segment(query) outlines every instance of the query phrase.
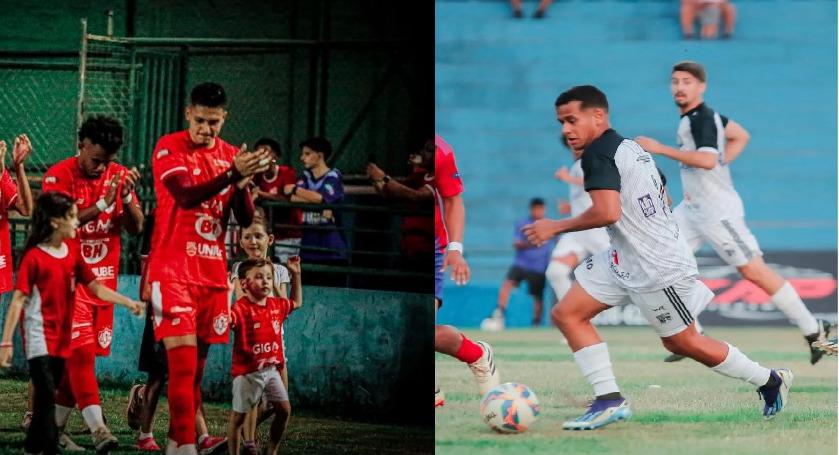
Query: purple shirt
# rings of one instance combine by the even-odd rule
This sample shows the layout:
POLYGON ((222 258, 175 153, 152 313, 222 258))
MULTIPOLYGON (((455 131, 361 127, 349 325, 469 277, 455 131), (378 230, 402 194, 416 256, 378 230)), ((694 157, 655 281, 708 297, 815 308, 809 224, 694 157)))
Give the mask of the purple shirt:
MULTIPOLYGON (((551 253, 556 243, 555 238, 544 244, 540 247, 536 247, 531 245, 523 249, 516 249, 514 263, 513 265, 528 271, 539 273, 544 273, 549 265, 551 253)), ((527 218, 516 223, 514 235, 514 240, 521 241, 527 243, 527 239, 521 230, 524 226, 535 221, 531 218, 527 218)))
MULTIPOLYGON (((321 227, 336 226, 335 220, 336 210, 332 210, 332 217, 326 217, 323 210, 311 210, 303 209, 303 221, 304 229, 302 239, 302 245, 307 246, 325 248, 346 249, 346 245, 337 228, 333 229, 319 229, 315 230, 305 229, 305 226, 317 226, 321 227)), ((340 171, 336 169, 331 169, 317 180, 309 170, 304 170, 296 185, 301 188, 318 192, 323 198, 323 204, 338 204, 343 200, 344 192, 340 171)), ((303 249, 300 256, 304 262, 309 261, 318 262, 344 259, 347 255, 343 252, 332 252, 307 250, 303 249)))

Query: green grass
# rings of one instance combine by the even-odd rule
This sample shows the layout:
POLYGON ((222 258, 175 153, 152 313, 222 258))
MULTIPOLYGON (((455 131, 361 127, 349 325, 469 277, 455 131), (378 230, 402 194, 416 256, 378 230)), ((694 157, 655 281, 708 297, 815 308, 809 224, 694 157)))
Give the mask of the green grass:
POLYGON ((751 385, 721 376, 690 360, 668 365, 661 361, 667 354, 650 328, 602 328, 601 333, 608 344, 619 386, 632 405, 633 419, 593 431, 571 432, 561 430, 562 422, 580 415, 592 393, 574 362, 569 348, 561 343, 559 333, 554 330, 513 330, 497 333, 466 332, 469 337, 490 342, 493 347, 502 382, 520 382, 529 386, 539 398, 542 415, 528 432, 518 435, 497 435, 482 423, 479 413, 479 399, 473 378, 465 366, 450 357, 438 354, 436 365, 437 382, 446 395, 446 405, 436 411, 436 454, 519 454, 530 453, 561 454, 618 453, 622 455, 687 454, 837 454, 837 366, 835 358, 825 357, 817 366, 811 366, 805 342, 796 330, 789 328, 709 328, 709 335, 728 341, 766 367, 790 367, 795 375, 789 405, 772 422, 762 419, 762 402, 751 385), (662 388, 648 388, 655 383, 662 388))
MULTIPOLYGON (((431 428, 365 423, 308 415, 294 411, 283 442, 282 454, 338 453, 343 454, 426 454, 432 452, 431 428)), ((19 425, 26 408, 27 384, 20 380, 0 379, 0 454, 21 454, 25 434, 19 425)), ((127 390, 109 389, 102 391, 102 405, 110 428, 121 444, 120 449, 111 453, 143 453, 132 449, 137 434, 127 426, 124 412, 127 402, 127 390)), ((212 435, 224 435, 230 408, 229 404, 205 403, 206 419, 212 435)), ((67 427, 75 442, 88 448, 93 453, 89 434, 85 430, 79 412, 74 412, 67 427)), ((161 397, 154 432, 158 444, 165 448, 166 432, 168 425, 167 405, 165 397, 161 397)), ((269 421, 260 426, 260 439, 267 442, 267 431, 269 421)))

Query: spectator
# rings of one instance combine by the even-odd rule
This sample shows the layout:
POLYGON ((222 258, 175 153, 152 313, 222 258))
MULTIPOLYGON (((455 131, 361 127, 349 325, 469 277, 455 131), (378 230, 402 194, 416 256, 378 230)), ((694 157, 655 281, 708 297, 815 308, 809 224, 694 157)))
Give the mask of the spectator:
POLYGON ((493 312, 489 319, 494 321, 493 328, 500 329, 504 327, 505 315, 511 291, 519 285, 521 281, 526 281, 528 285, 528 292, 533 296, 534 302, 533 326, 541 325, 545 279, 545 272, 550 261, 550 256, 554 246, 554 242, 549 242, 537 247, 528 242, 521 230, 526 225, 531 224, 535 221, 545 217, 545 204, 542 198, 533 198, 530 203, 530 216, 516 224, 513 245, 516 250, 515 259, 499 292, 497 308, 493 312))
MULTIPOLYGON (((544 18, 547 10, 551 3, 551 0, 540 0, 539 5, 536 11, 533 16, 534 18, 539 19, 544 18)), ((522 0, 512 0, 510 1, 513 11, 513 17, 518 19, 523 17, 522 10, 522 0)))
POLYGON ((717 39, 720 20, 721 18, 725 28, 722 38, 727 39, 733 35, 736 16, 736 11, 734 5, 729 0, 681 0, 681 11, 680 15, 683 37, 686 39, 693 39, 695 36, 694 28, 697 17, 701 23, 700 36, 704 39, 717 39))
MULTIPOLYGON (((259 199, 273 201, 290 201, 289 197, 283 194, 283 190, 286 185, 295 184, 297 177, 294 169, 289 166, 279 164, 282 153, 280 144, 272 138, 261 138, 255 144, 255 150, 265 149, 271 153, 275 164, 266 172, 255 177, 256 193, 259 199)), ((289 256, 299 255, 302 233, 299 228, 288 227, 294 225, 299 226, 302 222, 302 213, 300 209, 284 207, 273 207, 269 209, 268 218, 273 224, 272 228, 276 235, 274 243, 273 254, 277 256, 280 262, 286 263, 289 256)))
MULTIPOLYGON (((326 162, 332 151, 331 143, 324 138, 314 137, 301 143, 301 160, 305 168, 301 177, 296 184, 284 185, 283 194, 293 202, 333 205, 342 202, 344 195, 342 177, 339 169, 330 169, 326 162)), ((307 263, 343 263, 346 259, 346 245, 338 229, 335 214, 331 209, 305 208, 303 212, 303 225, 311 228, 304 228, 302 239, 303 250, 301 254, 302 260, 307 263), (325 247, 333 251, 322 251, 325 247)))
MULTIPOLYGON (((429 184, 429 169, 433 169, 434 151, 434 141, 428 141, 420 151, 409 155, 408 163, 412 168, 411 174, 401 183, 388 175, 373 162, 367 164, 367 173, 376 191, 386 197, 402 200, 414 204, 418 210, 422 207, 421 203, 433 201, 434 193, 429 184)), ((404 262, 410 264, 416 263, 425 269, 430 252, 434 250, 434 233, 433 222, 430 216, 415 216, 402 216, 401 231, 401 248, 404 262)))

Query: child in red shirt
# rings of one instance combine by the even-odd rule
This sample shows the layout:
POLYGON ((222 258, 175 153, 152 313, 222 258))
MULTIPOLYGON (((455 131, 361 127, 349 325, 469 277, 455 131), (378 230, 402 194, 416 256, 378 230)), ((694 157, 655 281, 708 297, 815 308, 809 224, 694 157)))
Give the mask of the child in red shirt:
MULTIPOLYGON (((13 351, 12 337, 19 318, 22 323, 22 337, 34 390, 33 416, 24 443, 25 453, 58 454, 58 433, 55 416, 55 391, 63 372, 65 359, 69 356, 75 298, 76 281, 86 285, 95 296, 103 300, 128 307, 135 314, 142 314, 142 304, 117 293, 98 282, 81 255, 79 242, 74 241, 78 224, 78 210, 72 198, 64 193, 46 192, 38 198, 30 232, 18 271, 14 294, 7 313, 0 349, 0 367, 10 367, 13 351)), ((97 405, 83 415, 92 432, 97 451, 105 451, 118 445, 118 441, 103 423, 101 408, 97 405)))
POLYGON ((299 263, 292 260, 287 266, 293 278, 293 301, 272 296, 274 270, 270 261, 262 258, 251 258, 242 262, 238 269, 238 276, 245 295, 234 304, 231 311, 234 340, 232 365, 233 385, 232 409, 228 429, 228 441, 230 453, 239 453, 239 433, 247 414, 259 403, 263 394, 276 413, 270 431, 269 454, 275 454, 290 416, 291 410, 287 391, 279 374, 284 362, 281 332, 283 323, 292 311, 302 306, 302 283, 299 263))

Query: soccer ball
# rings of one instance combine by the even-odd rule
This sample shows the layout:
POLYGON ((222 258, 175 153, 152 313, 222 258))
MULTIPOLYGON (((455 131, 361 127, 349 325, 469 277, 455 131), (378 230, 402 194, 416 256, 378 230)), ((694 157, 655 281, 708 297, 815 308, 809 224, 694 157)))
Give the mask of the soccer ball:
POLYGON ((494 430, 500 433, 521 433, 527 430, 536 420, 540 412, 537 396, 525 385, 514 383, 505 383, 494 388, 485 395, 481 403, 481 414, 485 423, 494 430))

